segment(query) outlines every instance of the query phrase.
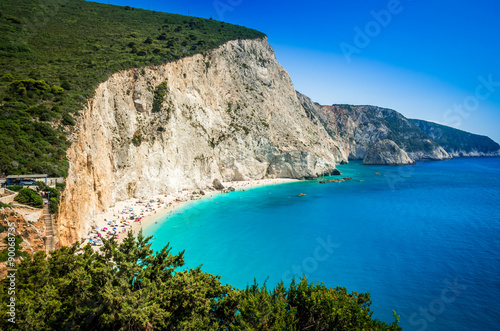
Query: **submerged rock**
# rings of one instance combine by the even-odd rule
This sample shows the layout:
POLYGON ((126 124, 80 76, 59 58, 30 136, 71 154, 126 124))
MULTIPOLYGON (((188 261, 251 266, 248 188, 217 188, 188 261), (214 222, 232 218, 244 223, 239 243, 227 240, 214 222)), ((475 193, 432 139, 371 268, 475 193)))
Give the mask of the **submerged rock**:
POLYGON ((332 183, 333 182, 337 183, 353 180, 353 178, 351 177, 345 177, 341 179, 332 179, 328 180, 328 183, 332 183))
POLYGON ((404 165, 415 164, 415 161, 410 158, 406 152, 402 149, 393 141, 388 139, 385 139, 376 143, 370 147, 363 160, 363 164, 368 165, 404 165))

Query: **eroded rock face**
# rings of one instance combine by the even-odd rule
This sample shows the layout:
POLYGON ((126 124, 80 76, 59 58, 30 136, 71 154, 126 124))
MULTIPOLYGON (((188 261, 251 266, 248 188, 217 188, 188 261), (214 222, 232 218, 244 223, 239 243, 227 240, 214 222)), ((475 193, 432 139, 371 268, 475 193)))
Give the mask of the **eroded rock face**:
POLYGON ((406 152, 402 149, 393 141, 388 139, 385 139, 372 145, 366 154, 363 160, 363 164, 368 165, 404 165, 415 164, 415 162, 410 158, 406 152))
POLYGON ((323 106, 313 102, 307 97, 297 92, 299 99, 310 117, 323 124, 339 148, 342 154, 347 155, 348 160, 362 160, 371 146, 384 139, 394 140, 413 160, 443 160, 452 158, 445 150, 413 123, 401 114, 390 109, 372 106, 339 105, 323 106))
POLYGON ((347 160, 322 125, 309 120, 297 97, 288 74, 278 63, 267 39, 231 41, 215 50, 161 66, 118 72, 97 87, 95 94, 82 112, 73 143, 68 152, 70 166, 59 214, 61 244, 66 245, 76 241, 88 232, 93 216, 104 211, 117 201, 129 198, 174 192, 182 188, 197 190, 210 186, 215 178, 223 181, 257 179, 268 177, 310 178, 333 172, 335 163, 347 160))

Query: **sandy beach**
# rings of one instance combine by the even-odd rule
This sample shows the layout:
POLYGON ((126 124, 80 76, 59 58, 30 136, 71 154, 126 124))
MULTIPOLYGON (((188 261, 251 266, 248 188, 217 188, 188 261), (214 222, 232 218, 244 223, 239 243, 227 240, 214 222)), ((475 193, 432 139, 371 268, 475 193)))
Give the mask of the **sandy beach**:
MULTIPOLYGON (((135 198, 117 202, 114 206, 109 208, 107 212, 97 215, 92 224, 92 231, 84 238, 82 238, 82 246, 89 243, 98 248, 101 242, 100 238, 104 238, 108 239, 115 237, 120 243, 130 230, 136 235, 142 229, 164 217, 178 208, 184 203, 192 200, 196 200, 209 197, 218 194, 225 194, 213 188, 209 190, 204 190, 202 195, 200 190, 179 190, 175 193, 169 194, 153 195, 149 197, 135 198)), ((223 182, 224 187, 228 188, 231 187, 238 191, 260 186, 298 181, 294 179, 280 178, 278 179, 268 179, 241 181, 223 182)))

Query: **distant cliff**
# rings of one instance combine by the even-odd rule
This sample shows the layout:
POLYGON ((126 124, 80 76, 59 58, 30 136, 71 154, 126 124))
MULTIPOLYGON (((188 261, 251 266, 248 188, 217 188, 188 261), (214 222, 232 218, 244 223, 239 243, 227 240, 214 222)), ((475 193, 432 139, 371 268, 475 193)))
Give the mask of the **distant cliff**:
POLYGON ((500 156, 500 145, 488 137, 471 133, 439 124, 427 121, 415 119, 411 119, 419 128, 447 151, 447 152, 454 157, 475 156, 500 156))
POLYGON ((72 145, 68 150, 69 170, 59 215, 61 243, 68 244, 77 240, 87 233, 94 215, 104 211, 118 200, 173 192, 183 188, 198 189, 212 185, 213 180, 245 180, 269 177, 310 178, 329 173, 335 169, 335 164, 347 160, 340 147, 327 133, 322 124, 308 120, 306 112, 299 101, 287 72, 278 63, 267 39, 229 41, 217 49, 160 66, 118 72, 97 87, 94 96, 88 103, 80 118, 72 145))
POLYGON ((385 139, 391 140, 407 153, 412 160, 440 160, 452 158, 449 154, 438 144, 404 116, 394 110, 372 106, 337 105, 323 106, 313 102, 307 97, 297 92, 298 97, 310 118, 322 123, 333 140, 337 141, 350 160, 359 160, 364 158, 368 150, 376 143, 385 139))
POLYGON ((368 165, 406 165, 415 164, 415 161, 410 158, 405 151, 401 149, 398 145, 391 140, 387 139, 378 142, 371 146, 371 147, 366 154, 363 160, 363 164, 368 165))

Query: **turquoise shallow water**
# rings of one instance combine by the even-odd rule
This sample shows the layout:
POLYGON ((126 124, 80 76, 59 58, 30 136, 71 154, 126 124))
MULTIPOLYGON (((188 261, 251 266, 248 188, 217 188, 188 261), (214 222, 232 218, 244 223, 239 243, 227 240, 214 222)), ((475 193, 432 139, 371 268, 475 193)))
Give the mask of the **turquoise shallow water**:
POLYGON ((400 167, 364 166, 357 161, 338 167, 347 176, 354 177, 354 182, 320 184, 315 181, 305 181, 261 187, 191 202, 167 219, 147 228, 145 233, 155 237, 153 247, 158 250, 169 242, 175 251, 186 250, 185 256, 188 268, 203 264, 203 271, 222 275, 222 281, 242 288, 256 279, 261 285, 265 280, 270 287, 282 280, 289 282, 292 276, 306 274, 309 280, 319 280, 330 286, 345 286, 349 291, 370 292, 372 296, 374 316, 388 322, 393 321, 392 308, 401 316, 401 326, 408 330, 499 330, 500 320, 500 158, 465 159, 437 162, 420 162, 416 165, 400 167), (308 194, 299 198, 298 193, 308 194))

